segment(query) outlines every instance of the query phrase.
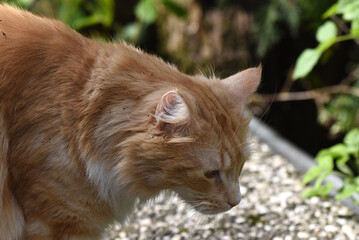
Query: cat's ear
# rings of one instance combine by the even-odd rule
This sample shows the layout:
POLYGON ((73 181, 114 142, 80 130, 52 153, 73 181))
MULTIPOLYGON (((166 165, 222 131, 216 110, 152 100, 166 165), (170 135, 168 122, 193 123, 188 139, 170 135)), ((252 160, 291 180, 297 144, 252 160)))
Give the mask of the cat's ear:
POLYGON ((173 90, 168 92, 163 95, 160 101, 157 105, 155 115, 156 121, 157 119, 156 125, 159 129, 165 131, 170 134, 175 132, 179 127, 185 125, 189 120, 190 116, 188 107, 183 97, 179 94, 177 90, 173 90))
POLYGON ((262 67, 260 66, 256 68, 250 68, 240 72, 225 79, 221 81, 221 84, 226 91, 230 97, 236 103, 239 108, 246 103, 251 95, 255 92, 260 82, 261 78, 262 67))

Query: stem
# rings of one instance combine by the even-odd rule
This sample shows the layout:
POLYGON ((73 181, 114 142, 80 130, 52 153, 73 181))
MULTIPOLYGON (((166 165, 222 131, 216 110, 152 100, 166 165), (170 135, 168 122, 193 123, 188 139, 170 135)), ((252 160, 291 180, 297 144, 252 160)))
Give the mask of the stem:
POLYGON ((336 43, 349 40, 353 40, 357 38, 356 37, 350 34, 345 34, 347 35, 343 35, 336 37, 336 41, 335 41, 336 43))

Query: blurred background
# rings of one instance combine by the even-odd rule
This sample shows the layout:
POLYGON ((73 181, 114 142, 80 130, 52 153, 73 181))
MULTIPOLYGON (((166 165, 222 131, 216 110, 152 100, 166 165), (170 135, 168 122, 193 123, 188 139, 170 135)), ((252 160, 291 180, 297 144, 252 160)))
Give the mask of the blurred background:
MULTIPOLYGON (((10 2, 40 15, 59 19, 86 36, 95 38, 101 41, 127 41, 178 66, 179 70, 189 74, 215 75, 222 78, 249 67, 263 65, 263 78, 257 94, 253 98, 250 104, 251 111, 259 118, 302 149, 314 156, 321 150, 342 142, 346 134, 359 126, 359 1, 353 0, 266 0, 139 0, 135 1, 121 0, 19 0, 10 2)), ((359 153, 350 155, 344 162, 349 166, 351 177, 359 175, 359 153)), ((359 133, 354 138, 359 138, 359 133)))

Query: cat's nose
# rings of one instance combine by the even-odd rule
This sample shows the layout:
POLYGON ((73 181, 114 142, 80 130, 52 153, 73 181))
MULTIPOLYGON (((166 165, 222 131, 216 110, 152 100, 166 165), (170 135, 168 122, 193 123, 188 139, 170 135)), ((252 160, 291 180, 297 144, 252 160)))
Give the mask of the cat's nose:
POLYGON ((239 188, 238 187, 238 191, 233 193, 234 194, 229 195, 227 199, 227 204, 232 208, 239 204, 239 203, 241 200, 241 193, 239 188))
POLYGON ((228 205, 232 208, 239 204, 239 201, 231 202, 233 201, 227 201, 228 205))
POLYGON ((232 208, 239 204, 239 203, 241 199, 239 198, 240 199, 236 198, 238 199, 233 199, 227 200, 228 205, 232 208))

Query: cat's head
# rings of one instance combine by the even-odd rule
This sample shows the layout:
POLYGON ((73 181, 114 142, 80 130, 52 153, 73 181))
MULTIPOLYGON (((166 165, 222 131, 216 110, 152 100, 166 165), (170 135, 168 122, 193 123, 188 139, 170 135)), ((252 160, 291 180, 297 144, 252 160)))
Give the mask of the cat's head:
POLYGON ((143 188, 144 190, 153 189, 153 191, 164 189, 172 189, 183 199, 200 212, 210 214, 226 211, 237 205, 241 201, 240 184, 238 180, 244 163, 249 155, 249 143, 247 137, 247 126, 249 122, 249 118, 245 111, 245 105, 248 99, 257 88, 261 77, 261 67, 248 69, 221 81, 217 80, 211 81, 198 80, 201 86, 195 85, 180 89, 175 89, 165 92, 158 101, 153 117, 152 128, 147 132, 142 134, 142 139, 133 140, 138 145, 130 151, 133 160, 133 169, 143 169, 134 178, 142 179, 133 189, 143 188))

